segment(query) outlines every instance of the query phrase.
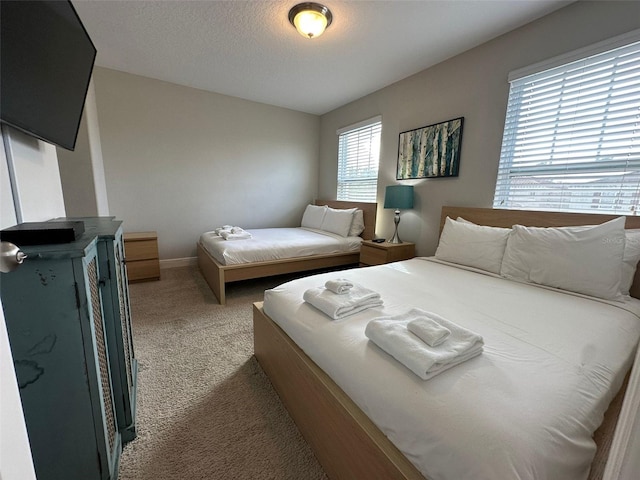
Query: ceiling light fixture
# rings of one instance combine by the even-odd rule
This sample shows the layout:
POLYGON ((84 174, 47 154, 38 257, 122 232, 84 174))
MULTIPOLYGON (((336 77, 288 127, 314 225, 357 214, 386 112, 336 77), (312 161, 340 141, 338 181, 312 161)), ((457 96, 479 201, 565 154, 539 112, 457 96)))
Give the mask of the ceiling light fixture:
POLYGON ((307 38, 315 38, 321 35, 324 31, 332 22, 332 16, 331 12, 326 6, 313 2, 305 2, 295 5, 289 12, 288 17, 290 22, 297 30, 301 35, 307 38))

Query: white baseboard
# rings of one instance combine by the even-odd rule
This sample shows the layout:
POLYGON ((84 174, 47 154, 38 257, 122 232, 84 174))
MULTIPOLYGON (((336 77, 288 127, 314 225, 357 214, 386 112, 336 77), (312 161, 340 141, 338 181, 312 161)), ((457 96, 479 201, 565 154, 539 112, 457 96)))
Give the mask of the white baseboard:
POLYGON ((184 257, 186 258, 181 258, 162 260, 159 261, 161 270, 162 269, 174 268, 178 267, 193 266, 197 265, 197 257, 184 257))

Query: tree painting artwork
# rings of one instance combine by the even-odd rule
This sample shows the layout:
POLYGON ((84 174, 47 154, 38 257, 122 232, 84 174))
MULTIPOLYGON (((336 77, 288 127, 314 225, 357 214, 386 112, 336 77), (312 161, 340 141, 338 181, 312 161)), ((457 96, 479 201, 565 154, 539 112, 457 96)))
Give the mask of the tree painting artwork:
POLYGON ((399 140, 397 170, 397 180, 409 179, 441 177, 458 177, 461 142, 464 116, 444 122, 400 133, 399 140))

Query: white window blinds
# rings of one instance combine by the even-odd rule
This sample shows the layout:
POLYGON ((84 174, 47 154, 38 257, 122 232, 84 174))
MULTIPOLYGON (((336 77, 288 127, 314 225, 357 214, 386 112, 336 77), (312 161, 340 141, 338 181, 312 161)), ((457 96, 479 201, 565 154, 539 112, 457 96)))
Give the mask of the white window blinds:
POLYGON ((634 214, 640 205, 640 41, 511 81, 502 147, 494 199, 494 208, 634 214))
POLYGON ((364 202, 376 202, 378 171, 380 148, 381 126, 381 117, 376 117, 338 131, 339 138, 338 155, 337 199, 364 202))

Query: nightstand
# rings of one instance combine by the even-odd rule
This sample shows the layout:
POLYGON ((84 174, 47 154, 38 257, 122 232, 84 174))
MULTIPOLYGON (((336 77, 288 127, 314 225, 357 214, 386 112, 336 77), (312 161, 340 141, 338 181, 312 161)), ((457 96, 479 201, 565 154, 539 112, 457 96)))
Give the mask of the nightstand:
POLYGON ((386 242, 380 243, 376 243, 369 240, 365 240, 361 242, 360 259, 360 266, 367 266, 383 264, 413 258, 415 255, 415 243, 405 242, 399 244, 393 244, 386 242))
POLYGON ((154 231, 152 232, 124 233, 124 237, 125 257, 129 283, 150 280, 160 280, 159 258, 157 240, 157 233, 154 231))

